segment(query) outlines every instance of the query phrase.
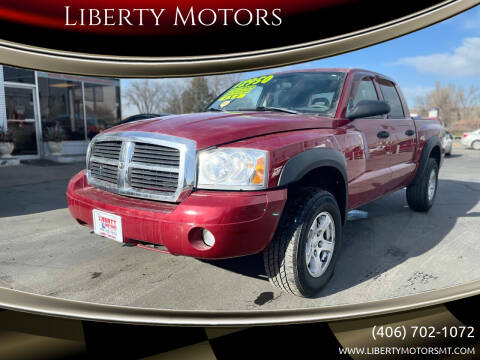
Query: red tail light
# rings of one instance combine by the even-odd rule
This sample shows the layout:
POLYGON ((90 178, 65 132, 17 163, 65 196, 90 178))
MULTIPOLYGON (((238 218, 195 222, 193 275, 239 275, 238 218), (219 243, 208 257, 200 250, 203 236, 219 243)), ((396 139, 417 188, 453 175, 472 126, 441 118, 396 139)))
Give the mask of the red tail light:
POLYGON ((464 133, 463 136, 463 138, 467 137, 469 135, 464 133))

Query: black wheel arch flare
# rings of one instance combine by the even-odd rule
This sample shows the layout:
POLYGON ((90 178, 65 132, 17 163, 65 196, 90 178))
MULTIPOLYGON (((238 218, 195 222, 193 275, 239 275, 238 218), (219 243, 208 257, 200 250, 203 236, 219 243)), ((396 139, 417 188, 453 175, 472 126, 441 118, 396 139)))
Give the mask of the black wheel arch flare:
POLYGON ((415 184, 415 182, 419 180, 417 179, 421 178, 425 170, 427 162, 431 155, 435 147, 438 147, 440 154, 440 159, 438 164, 439 168, 441 167, 443 158, 442 153, 442 144, 439 136, 434 136, 427 140, 423 148, 418 167, 417 172, 411 184, 415 184))
POLYGON ((316 148, 307 150, 296 155, 289 159, 285 164, 280 175, 278 183, 278 187, 285 187, 299 181, 307 174, 313 170, 323 167, 333 167, 339 171, 343 178, 345 198, 343 202, 345 208, 341 209, 342 217, 345 221, 348 204, 348 185, 347 166, 345 156, 342 152, 333 148, 323 147, 325 148, 316 148))

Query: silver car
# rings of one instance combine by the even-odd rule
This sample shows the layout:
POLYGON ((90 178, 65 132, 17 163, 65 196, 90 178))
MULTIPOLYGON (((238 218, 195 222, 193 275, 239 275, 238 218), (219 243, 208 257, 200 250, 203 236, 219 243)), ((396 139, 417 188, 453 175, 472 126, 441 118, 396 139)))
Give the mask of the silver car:
POLYGON ((464 133, 462 138, 461 141, 463 145, 469 148, 471 148, 475 150, 480 150, 480 129, 470 132, 464 133))
POLYGON ((442 145, 444 152, 445 155, 451 155, 452 153, 453 136, 447 131, 445 131, 445 132, 442 139, 442 145))

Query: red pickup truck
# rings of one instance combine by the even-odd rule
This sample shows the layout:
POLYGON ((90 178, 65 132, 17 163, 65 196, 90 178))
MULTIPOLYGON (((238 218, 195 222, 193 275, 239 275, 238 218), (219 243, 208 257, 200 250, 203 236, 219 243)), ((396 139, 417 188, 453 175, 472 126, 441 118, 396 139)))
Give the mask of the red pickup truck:
POLYGON ((263 252, 267 274, 273 284, 292 294, 309 297, 317 293, 332 276, 342 241, 342 230, 348 211, 406 186, 407 202, 414 211, 428 211, 436 196, 438 174, 443 158, 441 142, 442 125, 436 120, 411 119, 403 94, 392 79, 374 72, 358 69, 319 69, 280 73, 252 78, 236 84, 211 103, 205 112, 137 121, 112 128, 96 136, 89 145, 86 169, 73 177, 66 193, 71 214, 80 224, 93 228, 96 233, 120 242, 178 255, 212 259, 235 257, 263 252))

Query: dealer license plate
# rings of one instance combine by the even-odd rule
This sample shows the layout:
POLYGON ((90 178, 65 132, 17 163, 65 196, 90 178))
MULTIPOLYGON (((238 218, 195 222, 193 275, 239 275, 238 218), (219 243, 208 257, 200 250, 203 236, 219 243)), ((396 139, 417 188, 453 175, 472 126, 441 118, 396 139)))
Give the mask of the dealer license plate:
POLYGON ((122 225, 121 217, 113 214, 98 210, 92 210, 93 216, 94 232, 98 235, 114 240, 118 242, 123 243, 122 225))

